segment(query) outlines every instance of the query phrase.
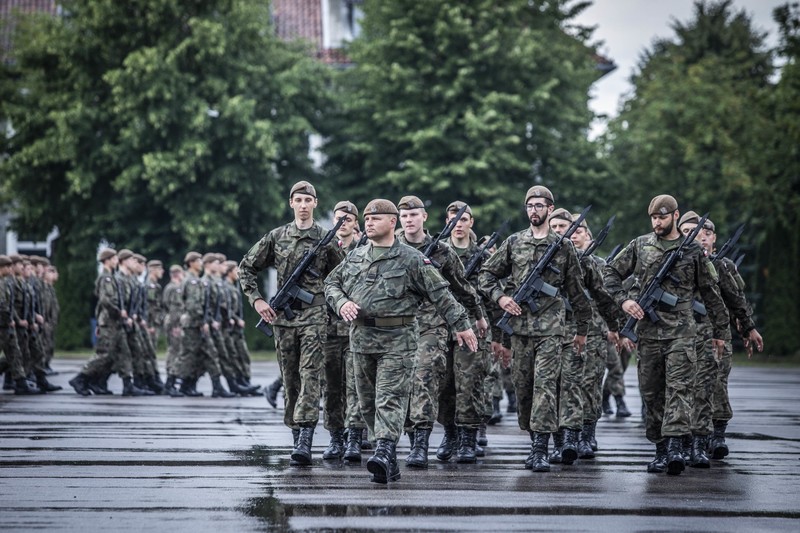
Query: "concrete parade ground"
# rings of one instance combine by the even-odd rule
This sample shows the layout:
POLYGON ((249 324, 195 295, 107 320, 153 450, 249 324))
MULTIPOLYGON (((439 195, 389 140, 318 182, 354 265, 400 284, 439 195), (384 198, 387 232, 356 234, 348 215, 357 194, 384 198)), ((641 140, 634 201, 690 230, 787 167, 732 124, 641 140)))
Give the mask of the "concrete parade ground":
MULTIPOLYGON (((731 395, 735 416, 728 429, 731 455, 708 470, 689 468, 678 477, 645 473, 655 449, 644 437, 634 367, 627 371, 628 405, 635 414, 627 419, 604 417, 598 425, 599 452, 595 460, 580 460, 571 466, 554 465, 550 473, 532 473, 521 466, 530 449, 530 438, 518 429, 515 415, 506 415, 499 425, 489 426, 486 456, 473 466, 439 462, 434 455, 444 430, 438 425, 431 439, 431 467, 425 471, 406 469, 402 460, 410 449, 405 437, 397 448, 403 479, 388 485, 370 484, 365 455, 360 467, 321 460, 329 435, 319 422, 314 441, 313 467, 289 467, 291 433, 283 424, 283 410, 270 408, 263 396, 212 400, 207 376, 199 382, 205 398, 120 397, 121 383, 116 376, 109 381, 115 396, 80 397, 66 384, 83 363, 56 359, 52 367, 60 373, 49 380, 65 389, 48 395, 17 396, 7 391, 0 395, 0 531, 196 531, 200 532, 313 530, 448 531, 800 531, 800 373, 799 369, 735 367, 731 377, 731 395)), ((258 362, 253 365, 253 382, 266 385, 278 375, 277 362, 258 362)))

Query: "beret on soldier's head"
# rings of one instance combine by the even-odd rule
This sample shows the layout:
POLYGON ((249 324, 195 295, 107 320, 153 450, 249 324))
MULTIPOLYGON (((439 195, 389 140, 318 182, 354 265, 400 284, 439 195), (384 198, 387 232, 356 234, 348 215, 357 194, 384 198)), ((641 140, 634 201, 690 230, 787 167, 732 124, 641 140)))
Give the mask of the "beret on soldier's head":
POLYGON ((227 274, 232 270, 238 266, 238 264, 234 261, 233 261, 228 260, 223 263, 224 269, 225 274, 227 274))
MULTIPOLYGON (((688 223, 698 224, 700 220, 701 216, 691 210, 685 213, 680 217, 678 225, 679 228, 685 224, 688 223)), ((715 231, 715 227, 714 223, 710 219, 706 219, 704 226, 705 229, 710 229, 711 231, 715 231)))
POLYGON ((169 270, 170 274, 178 273, 179 272, 183 272, 183 268, 180 266, 176 264, 172 264, 174 265, 171 265, 169 270))
POLYGON ((402 197, 400 201, 397 205, 398 208, 402 210, 408 210, 420 208, 424 209, 425 207, 423 202, 416 196, 410 195, 402 197))
POLYGON ((137 261, 138 262, 143 264, 147 262, 146 257, 143 256, 143 255, 136 253, 134 253, 133 256, 137 261))
POLYGON ((45 266, 49 266, 51 264, 50 260, 46 257, 41 257, 40 262, 41 264, 45 266))
POLYGON ((678 204, 674 197, 670 195, 665 194, 656 196, 652 199, 648 208, 648 215, 666 215, 672 213, 678 209, 678 204))
POLYGON ((147 264, 148 268, 155 268, 159 267, 163 268, 163 263, 159 260, 153 259, 155 260, 150 260, 147 264))
POLYGON ((10 261, 11 259, 12 264, 22 263, 23 259, 21 255, 17 254, 13 254, 9 256, 10 261))
POLYGON ((99 255, 99 262, 103 262, 117 255, 117 251, 111 248, 106 248, 102 250, 101 251, 99 255))
POLYGON ((197 252, 193 251, 189 251, 185 256, 183 261, 185 265, 188 265, 193 262, 199 259, 202 259, 203 256, 197 252))
POLYGON ((306 181, 300 181, 293 185, 290 191, 290 200, 295 193, 305 194, 317 198, 317 194, 313 185, 306 181))
POLYGON ((570 223, 574 221, 571 213, 567 210, 563 208, 558 208, 553 211, 550 216, 551 219, 556 218, 554 219, 559 219, 564 220, 570 223))
POLYGON ((219 258, 217 254, 209 252, 210 253, 207 253, 202 256, 202 260, 203 264, 207 264, 215 261, 219 261, 219 258))
POLYGON ((341 210, 358 218, 358 210, 356 206, 352 202, 346 201, 341 201, 336 204, 334 208, 334 212, 341 210))
POLYGON ((128 249, 121 249, 117 254, 118 257, 120 261, 123 261, 130 258, 134 255, 132 251, 128 249))
POLYGON ((12 265, 12 262, 10 258, 6 255, 0 255, 0 267, 8 266, 12 265))
MULTIPOLYGON (((588 226, 586 219, 585 217, 581 222, 579 226, 586 229, 586 230, 591 237, 592 233, 588 226)), ((573 221, 578 219, 580 216, 579 212, 578 214, 574 213, 571 215, 573 221)))
POLYGON ((372 199, 367 205, 364 211, 364 215, 392 215, 396 216, 400 213, 397 208, 390 200, 382 199, 372 199))
POLYGON ((550 203, 554 203, 554 197, 551 191, 547 187, 537 185, 530 188, 529 189, 526 194, 525 201, 526 202, 531 198, 542 198, 550 201, 550 203))
POLYGON ((446 214, 453 213, 457 213, 462 207, 466 206, 466 210, 465 212, 472 216, 472 212, 470 207, 464 202, 460 201, 454 201, 448 205, 446 210, 446 214))
POLYGON ((42 264, 41 261, 40 256, 36 255, 31 255, 33 256, 29 256, 29 261, 32 263, 30 264, 37 265, 42 264))

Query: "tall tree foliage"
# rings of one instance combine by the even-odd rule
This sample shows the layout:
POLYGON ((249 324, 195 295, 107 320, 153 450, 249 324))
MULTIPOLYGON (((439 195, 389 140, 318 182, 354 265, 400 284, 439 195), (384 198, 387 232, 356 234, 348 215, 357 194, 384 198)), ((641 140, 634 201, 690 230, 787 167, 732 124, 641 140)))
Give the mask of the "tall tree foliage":
POLYGON ((335 85, 340 111, 328 129, 327 170, 339 193, 361 204, 378 195, 396 201, 404 194, 415 194, 429 202, 437 219, 448 203, 457 198, 471 203, 483 232, 509 216, 509 206, 520 207, 515 227, 524 224, 521 212, 524 192, 536 182, 551 186, 560 205, 573 208, 585 201, 584 186, 599 185, 602 169, 586 136, 592 116, 587 106, 589 85, 597 78, 589 29, 574 26, 572 20, 587 4, 568 1, 484 0, 421 2, 406 0, 378 0, 364 3, 363 33, 347 51, 355 66, 339 74, 335 85))
MULTIPOLYGON (((237 259, 250 243, 285 216, 287 191, 293 181, 311 175, 307 136, 316 130, 326 99, 327 70, 296 46, 279 41, 271 27, 269 2, 236 0, 193 1, 161 0, 66 0, 61 17, 30 17, 20 23, 14 39, 13 62, 4 69, 2 93, 12 95, 3 101, 0 115, 11 123, 14 135, 4 140, 3 187, 0 193, 13 207, 18 229, 41 234, 57 224, 62 235, 57 258, 61 265, 82 264, 81 274, 61 280, 66 290, 65 333, 78 329, 88 315, 83 304, 91 291, 94 248, 102 240, 165 259, 179 260, 189 248, 220 250, 237 259)), ((80 339, 70 339, 63 344, 74 346, 80 339)))

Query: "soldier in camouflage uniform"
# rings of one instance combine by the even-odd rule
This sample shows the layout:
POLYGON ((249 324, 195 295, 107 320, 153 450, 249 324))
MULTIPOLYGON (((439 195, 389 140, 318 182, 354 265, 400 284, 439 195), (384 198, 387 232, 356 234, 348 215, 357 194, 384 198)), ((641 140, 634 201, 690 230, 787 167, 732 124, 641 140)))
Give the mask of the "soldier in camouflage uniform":
POLYGON ((163 290, 160 281, 164 275, 164 270, 163 263, 159 260, 152 260, 147 263, 147 278, 145 283, 148 318, 148 332, 151 342, 155 349, 158 349, 159 338, 163 331, 166 312, 163 302, 163 290))
POLYGON ((137 326, 137 342, 143 355, 142 374, 141 381, 142 387, 150 390, 156 394, 164 394, 164 384, 160 377, 157 362, 156 346, 151 335, 151 314, 147 297, 147 278, 142 279, 146 270, 147 259, 140 254, 134 254, 136 264, 133 273, 133 289, 136 295, 136 303, 139 319, 137 326))
MULTIPOLYGON (((434 305, 423 300, 416 315, 419 323, 418 349, 409 407, 407 431, 413 431, 411 452, 405 461, 408 467, 426 468, 428 464, 428 441, 434 424, 437 420, 442 388, 447 380, 448 358, 453 368, 448 341, 449 335, 446 320, 438 314, 434 305)), ((477 295, 472 287, 464 277, 463 265, 454 251, 441 241, 432 253, 430 258, 449 285, 449 289, 460 303, 466 308, 472 318, 483 319, 477 295)), ((437 452, 437 459, 448 462, 459 442, 459 436, 463 437, 463 446, 459 448, 458 462, 475 462, 477 429, 480 423, 480 414, 474 413, 471 419, 461 421, 462 425, 457 427, 454 409, 450 409, 445 421, 445 434, 437 452)), ((397 232, 397 240, 421 251, 428 247, 433 238, 422 228, 428 216, 421 200, 415 196, 404 196, 399 203, 400 221, 403 229, 397 232)))
MULTIPOLYGON (((694 468, 710 468, 710 462, 706 454, 709 437, 713 431, 718 432, 719 422, 715 427, 712 421, 714 394, 723 357, 716 358, 711 346, 712 328, 707 317, 695 312, 695 318, 698 323, 695 347, 697 355, 697 362, 694 386, 694 400, 691 421, 691 447, 689 463, 694 468)), ((743 293, 743 283, 739 283, 735 264, 728 257, 717 261, 720 293, 730 314, 741 327, 746 339, 751 338, 760 350, 763 346, 763 342, 753 323, 751 309, 743 293)), ((708 218, 698 234, 697 239, 707 257, 711 257, 716 239, 715 224, 708 218)), ((688 211, 679 219, 679 230, 687 236, 699 223, 700 217, 693 211, 688 211)), ((695 299, 702 302, 702 296, 696 292, 695 299)), ((730 346, 730 339, 728 335, 725 346, 730 346)), ((727 455, 727 448, 724 455, 715 458, 719 459, 727 455)), ((724 443, 724 428, 721 435, 724 443)))
POLYGON ((625 392, 624 375, 627 370, 632 353, 627 347, 620 343, 617 347, 612 344, 608 345, 606 365, 607 373, 602 388, 603 392, 602 407, 603 413, 609 415, 614 414, 615 410, 611 408, 610 399, 613 395, 616 403, 616 418, 625 418, 632 415, 624 400, 625 392))
POLYGON ((51 366, 51 362, 54 356, 55 342, 55 333, 60 314, 60 307, 55 286, 58 280, 58 272, 55 266, 48 264, 45 268, 45 301, 47 302, 45 308, 45 323, 47 327, 46 333, 47 337, 46 356, 46 368, 49 373, 53 373, 51 366))
POLYGON ((9 383, 10 388, 14 390, 16 394, 34 394, 39 392, 38 388, 27 380, 20 349, 17 343, 16 328, 16 312, 15 308, 17 293, 14 280, 11 274, 12 264, 11 257, 4 255, 0 255, 0 350, 4 354, 0 362, 0 372, 4 372, 9 383))
MULTIPOLYGON (((554 208, 551 190, 541 186, 533 186, 526 192, 525 204, 530 223, 530 228, 511 235, 482 267, 479 277, 480 287, 485 296, 498 303, 501 308, 512 316, 509 324, 514 330, 511 340, 512 358, 512 375, 518 403, 518 421, 521 429, 529 432, 532 440, 531 452, 524 466, 538 472, 548 472, 550 468, 547 454, 550 434, 559 431, 558 384, 561 369, 561 354, 566 335, 565 306, 562 296, 551 297, 541 293, 537 299, 538 312, 532 314, 529 307, 520 307, 509 294, 513 294, 550 244, 559 239, 546 222, 554 208), (501 279, 509 277, 504 288, 501 279)), ((565 293, 572 305, 576 324, 576 334, 572 340, 579 356, 584 347, 592 315, 592 311, 583 287, 581 270, 573 244, 569 241, 562 243, 550 264, 558 270, 546 269, 543 280, 565 293)))
POLYGON ((647 467, 648 472, 678 475, 686 468, 682 452, 682 437, 691 433, 691 413, 693 387, 697 356, 695 350, 696 324, 692 314, 692 302, 695 292, 700 291, 713 324, 714 350, 723 351, 729 316, 718 291, 716 271, 696 241, 690 244, 669 272, 674 278, 664 289, 678 297, 678 301, 674 307, 658 306, 659 321, 651 322, 636 300, 658 270, 666 253, 680 246, 684 239, 677 227, 679 216, 677 201, 671 195, 661 195, 653 198, 648 208, 653 232, 639 237, 630 242, 603 270, 606 287, 627 315, 637 320, 639 385, 646 412, 646 437, 656 445, 656 457, 647 467), (623 280, 635 275, 635 280, 629 292, 623 288, 623 280))
POLYGON ((42 313, 41 303, 42 281, 36 274, 36 268, 29 258, 23 257, 23 269, 21 281, 24 292, 23 298, 26 318, 29 325, 27 332, 27 346, 20 346, 24 359, 27 359, 26 370, 27 375, 34 376, 38 387, 42 393, 59 391, 62 387, 51 384, 46 378, 46 357, 43 342, 43 333, 44 317, 42 313))
POLYGON ((166 365, 167 379, 165 385, 165 392, 173 397, 184 396, 175 386, 176 381, 179 377, 178 368, 176 363, 181 351, 182 328, 180 326, 180 317, 183 312, 183 299, 180 290, 184 274, 183 267, 173 264, 170 268, 170 281, 165 287, 162 294, 162 305, 165 310, 164 329, 167 339, 167 348, 166 365))
POLYGON ((465 311, 446 288, 448 284, 424 256, 395 237, 394 232, 399 213, 395 205, 388 200, 378 199, 370 202, 365 209, 365 230, 370 243, 350 252, 342 264, 329 275, 325 282, 325 292, 328 303, 344 321, 352 322, 350 338, 354 359, 357 389, 361 411, 368 426, 370 439, 378 439, 375 454, 368 460, 367 467, 372 474, 372 482, 385 483, 401 478, 396 458, 396 444, 402 432, 407 412, 416 355, 418 351, 416 314, 423 299, 434 305, 437 311, 456 332, 458 345, 466 344, 473 351, 477 349, 477 341, 465 311))
POLYGON ((239 268, 241 286, 250 303, 263 319, 274 326, 276 348, 285 388, 285 402, 284 423, 293 430, 296 443, 292 453, 292 463, 300 465, 311 465, 311 449, 314 431, 319 418, 320 378, 324 363, 323 347, 327 337, 327 313, 323 291, 323 279, 342 259, 343 253, 334 240, 318 254, 311 269, 306 270, 299 282, 302 288, 315 296, 309 305, 296 299, 292 304, 293 320, 277 315, 259 291, 258 273, 271 266, 277 270, 278 285, 282 286, 300 261, 304 253, 315 245, 328 233, 313 220, 313 213, 318 203, 315 188, 307 181, 300 181, 290 189, 289 204, 294 213, 294 221, 270 231, 252 247, 241 261, 239 268))
POLYGON ((228 302, 227 307, 228 312, 227 325, 223 330, 226 334, 226 344, 241 373, 239 384, 241 389, 245 389, 247 395, 262 395, 261 386, 251 384, 251 360, 244 333, 245 324, 244 317, 244 299, 239 285, 238 264, 234 261, 225 261, 223 270, 225 282, 224 286, 228 302))

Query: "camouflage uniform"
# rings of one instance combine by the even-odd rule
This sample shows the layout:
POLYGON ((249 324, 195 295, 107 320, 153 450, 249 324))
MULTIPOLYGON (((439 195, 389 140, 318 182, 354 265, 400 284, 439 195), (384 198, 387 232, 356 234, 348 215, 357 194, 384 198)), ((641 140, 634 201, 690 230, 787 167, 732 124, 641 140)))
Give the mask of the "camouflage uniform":
MULTIPOLYGON (((637 322, 636 331, 640 339, 638 346, 638 373, 640 390, 646 411, 646 436, 651 442, 660 443, 665 437, 680 437, 689 434, 695 366, 697 361, 694 342, 698 330, 690 307, 697 288, 706 303, 713 324, 714 338, 724 338, 728 320, 728 315, 717 288, 717 274, 697 243, 691 243, 670 272, 679 282, 669 284, 669 291, 678 297, 678 302, 674 308, 657 310, 661 318, 656 324, 646 318, 637 322)), ((636 300, 642 290, 657 271, 665 253, 678 247, 684 240, 683 236, 673 241, 664 240, 651 233, 639 237, 629 243, 603 270, 606 287, 620 306, 626 299, 636 300), (628 292, 623 287, 623 281, 630 276, 635 276, 635 281, 628 292)))
POLYGON ((183 331, 180 355, 176 364, 179 375, 183 380, 195 380, 204 373, 208 372, 212 379, 218 379, 221 374, 217 352, 209 335, 203 334, 202 327, 205 323, 210 312, 210 288, 207 280, 198 278, 192 271, 187 271, 183 280, 180 291, 183 297, 183 313, 180 319, 180 324, 183 331))
POLYGON ((219 276, 212 276, 207 273, 201 278, 208 283, 209 291, 209 306, 208 321, 211 340, 217 355, 221 372, 230 383, 231 379, 242 375, 233 353, 230 353, 223 327, 228 315, 227 291, 224 286, 224 280, 219 276))
POLYGON ((357 390, 362 414, 369 429, 370 439, 385 439, 395 442, 400 438, 407 412, 415 355, 418 351, 417 336, 418 326, 415 317, 421 302, 425 300, 434 305, 438 315, 445 318, 447 324, 459 332, 470 328, 467 313, 447 289, 448 284, 426 258, 413 248, 396 240, 384 254, 378 256, 371 243, 351 251, 342 264, 329 275, 325 282, 325 293, 329 306, 338 312, 345 303, 352 301, 360 306, 359 318, 351 324, 350 339, 354 358, 357 390))
POLYGON ((161 284, 148 278, 145 284, 148 325, 153 329, 152 333, 148 332, 150 337, 150 341, 155 349, 157 349, 159 338, 164 329, 166 313, 166 309, 164 304, 161 284))
POLYGON ((167 338, 167 347, 166 368, 168 376, 179 377, 178 369, 176 365, 176 361, 180 355, 181 347, 181 332, 173 333, 177 328, 180 328, 180 318, 183 311, 183 300, 180 285, 171 281, 165 286, 162 296, 163 308, 165 309, 164 324, 164 328, 167 338))
POLYGON ((228 281, 226 287, 228 292, 229 304, 228 308, 235 323, 228 330, 228 334, 232 342, 233 348, 233 353, 238 361, 238 365, 248 383, 251 378, 251 360, 244 333, 244 329, 238 325, 238 320, 244 320, 244 309, 243 304, 244 300, 239 285, 228 281))
MULTIPOLYGON (((557 390, 561 366, 562 345, 567 334, 564 302, 561 296, 551 297, 541 294, 538 299, 539 310, 535 315, 523 304, 522 315, 511 318, 509 323, 514 331, 511 341, 513 362, 512 377, 517 397, 519 427, 532 433, 553 433, 559 429, 557 390)), ((509 237, 483 266, 479 276, 481 292, 496 303, 504 295, 514 293, 529 272, 551 243, 560 238, 552 231, 543 239, 535 239, 529 227, 509 237), (500 280, 508 277, 505 289, 501 286, 500 280)), ((546 282, 566 293, 573 307, 577 334, 586 336, 592 316, 590 304, 584 290, 579 262, 572 242, 565 241, 550 264, 558 269, 558 274, 549 268, 542 276, 546 282)))
POLYGON ((112 273, 105 271, 96 279, 94 294, 99 299, 94 313, 97 319, 97 339, 94 356, 82 369, 81 374, 97 380, 105 380, 112 371, 116 371, 121 379, 131 378, 133 374, 132 357, 125 336, 121 311, 125 310, 123 293, 117 277, 112 273))
POLYGON ((8 372, 13 380, 17 380, 26 377, 25 371, 22 360, 22 354, 17 343, 16 328, 10 325, 15 321, 16 289, 13 276, 0 277, 0 350, 4 355, 0 365, 4 372, 8 372))
MULTIPOLYGON (((284 423, 293 429, 316 426, 319 418, 320 375, 324 361, 323 347, 326 341, 327 315, 323 292, 323 279, 341 260, 343 253, 334 240, 318 254, 311 268, 306 270, 299 282, 302 288, 314 295, 314 300, 310 305, 297 301, 293 305, 294 318, 290 321, 280 314, 273 323, 277 353, 285 389, 284 395, 285 405, 284 423), (311 272, 316 271, 318 278, 311 272)), ((278 285, 282 286, 304 254, 323 238, 327 232, 315 222, 309 230, 300 230, 294 221, 271 231, 250 249, 239 265, 241 287, 252 306, 259 299, 264 299, 259 289, 257 274, 271 265, 276 268, 278 285)))

